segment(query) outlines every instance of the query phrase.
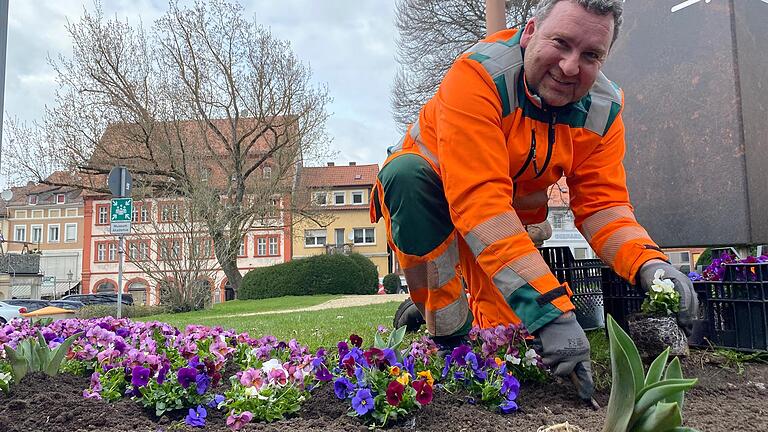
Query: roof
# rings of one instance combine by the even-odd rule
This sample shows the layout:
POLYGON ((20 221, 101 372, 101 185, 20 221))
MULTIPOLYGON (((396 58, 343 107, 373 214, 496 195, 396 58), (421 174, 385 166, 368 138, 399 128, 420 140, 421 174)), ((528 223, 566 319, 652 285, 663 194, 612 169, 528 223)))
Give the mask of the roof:
POLYGON ((568 186, 567 186, 565 177, 563 177, 554 184, 549 187, 548 192, 549 199, 548 202, 548 206, 551 208, 564 207, 569 207, 570 198, 568 186))
MULTIPOLYGON (((23 206, 29 204, 29 196, 36 195, 37 199, 36 205, 56 205, 55 199, 56 195, 62 194, 66 194, 65 203, 67 204, 78 203, 82 202, 82 190, 73 186, 55 186, 39 183, 30 182, 23 186, 10 188, 13 193, 11 200, 3 207, 23 206)), ((78 177, 64 171, 57 171, 50 175, 45 181, 68 183, 76 183, 78 177)))
POLYGON ((302 187, 319 189, 324 188, 344 187, 365 186, 371 186, 375 183, 379 168, 377 164, 356 165, 350 165, 314 167, 302 167, 300 173, 300 183, 302 187))

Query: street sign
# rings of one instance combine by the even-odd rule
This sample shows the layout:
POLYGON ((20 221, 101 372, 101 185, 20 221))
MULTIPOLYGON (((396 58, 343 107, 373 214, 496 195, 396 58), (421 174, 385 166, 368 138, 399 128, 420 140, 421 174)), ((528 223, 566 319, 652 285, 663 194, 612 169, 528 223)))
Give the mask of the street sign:
POLYGON ((48 288, 52 289, 55 285, 56 281, 56 277, 54 276, 43 276, 41 282, 41 288, 48 288))
POLYGON ((132 177, 126 167, 117 166, 112 168, 108 177, 108 186, 113 196, 122 197, 127 197, 131 196, 132 182, 132 177))
POLYGON ((130 234, 132 211, 132 198, 112 198, 110 212, 110 232, 114 235, 121 235, 130 234))

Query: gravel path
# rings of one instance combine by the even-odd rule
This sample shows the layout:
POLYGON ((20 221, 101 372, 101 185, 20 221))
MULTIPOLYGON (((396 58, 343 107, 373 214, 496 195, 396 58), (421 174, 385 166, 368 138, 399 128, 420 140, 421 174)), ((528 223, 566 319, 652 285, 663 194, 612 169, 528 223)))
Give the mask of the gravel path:
POLYGON ((297 312, 312 311, 350 307, 384 303, 391 302, 401 302, 407 298, 409 294, 390 294, 382 295, 377 294, 373 295, 350 295, 328 301, 317 305, 301 308, 271 311, 254 312, 248 313, 232 314, 207 317, 209 319, 227 318, 273 314, 280 314, 297 312))

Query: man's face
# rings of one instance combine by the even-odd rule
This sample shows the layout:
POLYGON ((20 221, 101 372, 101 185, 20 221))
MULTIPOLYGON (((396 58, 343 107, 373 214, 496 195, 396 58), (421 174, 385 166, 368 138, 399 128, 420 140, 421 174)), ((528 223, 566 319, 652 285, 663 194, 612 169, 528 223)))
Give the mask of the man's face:
POLYGON ((613 14, 603 16, 592 13, 575 3, 566 0, 557 3, 543 21, 537 22, 535 18, 529 21, 523 31, 520 44, 525 49, 524 66, 527 83, 546 103, 552 106, 562 106, 580 99, 585 96, 593 84, 611 46, 614 26, 613 14))

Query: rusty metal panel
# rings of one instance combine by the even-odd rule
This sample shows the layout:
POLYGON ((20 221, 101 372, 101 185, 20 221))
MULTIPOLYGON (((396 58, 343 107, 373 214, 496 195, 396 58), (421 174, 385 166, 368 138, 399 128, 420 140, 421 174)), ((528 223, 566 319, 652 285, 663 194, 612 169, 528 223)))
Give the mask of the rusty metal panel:
POLYGON ((766 109, 768 67, 765 63, 768 44, 766 29, 768 4, 760 0, 738 0, 736 8, 732 0, 692 1, 631 0, 625 3, 624 27, 604 69, 606 75, 624 89, 627 150, 625 163, 631 197, 638 219, 663 247, 768 243, 768 164, 766 109), (672 13, 671 6, 684 3, 690 5, 672 13))

